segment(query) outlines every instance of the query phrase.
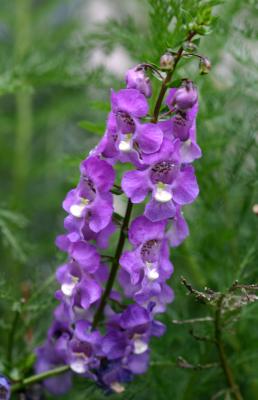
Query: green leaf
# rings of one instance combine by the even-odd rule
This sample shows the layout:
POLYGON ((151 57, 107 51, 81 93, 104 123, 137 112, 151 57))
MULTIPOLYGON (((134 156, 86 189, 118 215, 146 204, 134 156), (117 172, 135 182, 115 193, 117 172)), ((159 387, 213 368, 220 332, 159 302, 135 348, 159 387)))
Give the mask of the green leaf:
POLYGON ((103 123, 94 123, 90 121, 84 120, 78 124, 80 128, 81 128, 87 131, 98 135, 101 136, 104 134, 105 130, 105 124, 103 123))

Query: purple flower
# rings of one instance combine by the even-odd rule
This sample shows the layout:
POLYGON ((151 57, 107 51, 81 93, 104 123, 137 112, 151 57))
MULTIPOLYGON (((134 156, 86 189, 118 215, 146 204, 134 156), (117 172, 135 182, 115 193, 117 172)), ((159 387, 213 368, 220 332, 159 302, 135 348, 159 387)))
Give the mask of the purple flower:
POLYGON ((3 400, 9 400, 11 395, 10 383, 9 382, 3 375, 0 375, 0 399, 3 400))
POLYGON ((64 221, 64 227, 68 233, 65 237, 59 236, 59 239, 57 241, 58 247, 62 246, 64 248, 60 248, 64 251, 67 251, 69 246, 71 242, 75 242, 80 240, 87 241, 95 241, 98 248, 105 248, 108 246, 110 237, 116 230, 116 226, 111 219, 108 225, 99 232, 95 232, 91 230, 88 223, 85 219, 73 217, 72 215, 68 215, 64 221))
POLYGON ((199 191, 193 167, 189 165, 182 165, 178 164, 178 156, 175 152, 175 146, 166 139, 167 146, 155 156, 155 163, 142 171, 137 170, 126 172, 123 177, 122 182, 122 187, 126 195, 130 198, 133 203, 141 203, 150 192, 152 194, 151 199, 145 208, 144 215, 152 221, 158 221, 174 217, 176 213, 176 205, 184 205, 193 202, 198 195, 199 191))
POLYGON ((144 156, 158 151, 163 141, 163 133, 158 124, 148 123, 141 123, 138 118, 145 116, 148 110, 145 97, 137 90, 133 89, 123 89, 116 93, 112 92, 111 98, 112 104, 112 111, 109 115, 106 132, 99 146, 95 149, 94 154, 101 154, 111 160, 112 164, 118 160, 122 162, 131 162, 141 169, 144 165, 144 156), (137 107, 140 103, 140 109, 137 107))
POLYGON ((110 223, 113 211, 112 200, 112 195, 108 191, 112 188, 114 181, 114 170, 107 162, 96 157, 90 157, 81 163, 81 178, 77 188, 70 191, 67 195, 63 203, 63 208, 72 215, 77 218, 83 218, 88 221, 90 229, 95 232, 98 232, 104 228, 110 223))
POLYGON ((68 297, 72 297, 74 304, 78 305, 85 309, 88 309, 90 305, 96 302, 101 296, 102 290, 100 286, 93 277, 83 272, 78 263, 74 262, 69 263, 61 266, 57 271, 56 276, 61 285, 61 290, 64 295, 68 297))
POLYGON ((91 369, 99 368, 99 360, 95 357, 94 344, 90 342, 84 342, 76 340, 78 339, 74 339, 69 343, 68 356, 68 360, 70 367, 75 373, 82 374, 89 374, 88 377, 92 377, 91 369))
POLYGON ((146 100, 145 96, 135 89, 122 89, 117 92, 111 91, 111 100, 112 110, 115 115, 118 128, 123 134, 127 134, 134 133, 135 129, 135 123, 137 119, 145 116, 148 112, 148 104, 146 100))
MULTIPOLYGON (((140 284, 147 285, 151 282, 158 281, 163 281, 169 277, 170 277, 173 271, 173 267, 169 260, 169 256, 167 239, 165 237, 165 231, 166 221, 156 222, 150 222, 147 218, 142 216, 137 218, 133 221, 129 230, 129 239, 135 248, 133 250, 124 252, 120 259, 120 264, 123 270, 127 272, 130 276, 131 284, 134 285, 140 284)), ((136 285, 135 288, 139 289, 136 285)))
POLYGON ((132 381, 133 377, 132 372, 122 366, 120 360, 112 361, 105 361, 101 365, 97 373, 97 384, 108 394, 114 392, 118 394, 124 392, 125 389, 124 384, 132 381))
POLYGON ((177 89, 173 88, 170 91, 167 97, 166 102, 169 107, 173 109, 174 108, 178 110, 185 111, 191 108, 195 105, 198 100, 198 93, 196 87, 194 86, 192 81, 188 80, 184 81, 182 86, 177 89))
POLYGON ((124 384, 132 380, 134 375, 144 373, 148 368, 150 353, 149 344, 153 336, 159 337, 165 333, 165 325, 154 319, 156 314, 163 312, 174 297, 173 291, 167 283, 173 272, 173 266, 170 260, 170 248, 179 245, 189 234, 188 226, 182 214, 182 207, 194 201, 199 191, 192 162, 201 156, 201 151, 196 142, 196 118, 198 110, 198 93, 192 82, 185 80, 180 88, 171 88, 165 101, 170 110, 162 121, 153 124, 148 113, 149 107, 146 97, 151 97, 151 86, 143 67, 139 65, 126 72, 126 88, 117 92, 111 91, 111 110, 108 116, 106 131, 101 141, 80 166, 80 179, 77 187, 68 193, 62 205, 68 214, 63 222, 66 233, 57 237, 56 242, 59 249, 67 253, 67 261, 57 269, 56 277, 60 287, 55 296, 59 303, 54 312, 54 321, 48 332, 45 344, 37 350, 36 372, 42 372, 64 364, 70 366, 71 371, 60 376, 47 379, 43 384, 55 395, 64 393, 71 385, 72 371, 95 382, 107 393, 120 393, 124 391, 124 384), (122 181, 122 189, 132 203, 141 203, 149 196, 143 215, 135 218, 128 229, 128 238, 131 248, 123 250, 119 260, 112 261, 111 269, 100 261, 105 257, 109 260, 110 255, 100 255, 99 249, 106 248, 116 227, 113 221, 113 198, 111 190, 115 180, 115 173, 113 166, 118 162, 134 164, 135 169, 125 172, 122 181), (116 262, 120 264, 119 281, 122 293, 109 286, 115 270, 118 266, 116 262), (135 304, 123 305, 123 295, 132 299, 135 304), (100 331, 95 329, 100 319, 103 324, 100 331), (109 299, 100 297, 108 292, 109 299))
MULTIPOLYGON (((41 373, 55 368, 62 365, 67 364, 67 352, 68 344, 70 339, 70 335, 66 331, 62 331, 61 324, 60 326, 60 330, 53 330, 53 335, 46 342, 43 346, 37 349, 37 361, 35 367, 36 373, 41 373)), ((69 371, 57 376, 49 378, 44 381, 44 385, 48 391, 55 395, 61 395, 67 392, 71 388, 72 384, 72 375, 70 371, 69 371)))
POLYGON ((128 70, 125 77, 126 83, 128 89, 136 89, 140 91, 141 93, 147 97, 151 97, 152 91, 150 80, 149 78, 145 76, 145 72, 143 67, 140 65, 128 70))

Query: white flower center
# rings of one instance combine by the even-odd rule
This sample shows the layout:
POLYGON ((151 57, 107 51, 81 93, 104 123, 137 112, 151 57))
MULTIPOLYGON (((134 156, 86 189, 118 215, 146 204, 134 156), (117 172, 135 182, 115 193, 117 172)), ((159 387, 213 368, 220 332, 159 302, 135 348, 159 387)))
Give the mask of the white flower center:
POLYGON ((81 200, 79 204, 75 204, 70 207, 70 212, 73 216, 77 218, 81 218, 84 210, 87 205, 89 204, 89 200, 85 198, 81 198, 81 200))
POLYGON ((156 200, 159 202, 164 203, 168 202, 172 199, 172 195, 170 191, 167 189, 167 185, 161 182, 160 182, 156 185, 156 189, 154 195, 155 200, 156 200))
POLYGON ((86 372, 87 368, 87 363, 88 357, 83 353, 75 353, 75 356, 77 356, 70 364, 70 368, 75 372, 79 374, 86 372))
POLYGON ((118 147, 120 151, 125 152, 130 152, 132 149, 132 134, 128 134, 124 135, 123 139, 119 142, 118 147))
POLYGON ((154 264, 150 262, 146 262, 145 264, 147 268, 146 269, 146 274, 149 280, 152 281, 153 281, 159 278, 159 274, 157 270, 153 265, 154 264))
POLYGON ((148 344, 142 340, 138 338, 134 340, 134 354, 141 354, 145 352, 148 348, 148 344))
POLYGON ((71 276, 71 281, 69 282, 63 283, 61 286, 61 290, 63 293, 65 295, 69 297, 71 296, 74 288, 78 282, 79 280, 80 279, 74 276, 71 276))
POLYGON ((125 388, 125 387, 118 382, 115 382, 110 385, 111 388, 114 392, 119 394, 124 392, 125 388))

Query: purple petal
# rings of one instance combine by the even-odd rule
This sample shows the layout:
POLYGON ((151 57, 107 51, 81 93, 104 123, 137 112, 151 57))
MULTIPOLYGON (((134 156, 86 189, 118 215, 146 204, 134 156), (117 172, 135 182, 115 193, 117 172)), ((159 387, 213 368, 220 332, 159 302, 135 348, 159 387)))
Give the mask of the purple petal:
POLYGON ((135 374, 141 374, 145 373, 148 367, 149 359, 149 353, 148 351, 144 353, 139 355, 133 355, 129 356, 128 360, 127 365, 130 371, 131 371, 135 374))
POLYGON ((150 321, 150 316, 147 310, 144 308, 136 304, 132 304, 127 307, 127 308, 123 313, 120 320, 120 324, 122 328, 126 330, 128 329, 136 331, 144 325, 148 324, 150 321))
POLYGON ((110 190, 113 185, 115 177, 115 172, 111 165, 104 160, 101 160, 97 157, 93 156, 88 158, 84 161, 81 164, 80 170, 82 175, 90 178, 100 192, 110 190))
POLYGON ((150 221, 149 219, 144 216, 139 216, 132 222, 129 231, 129 239, 132 244, 137 246, 149 240, 156 239, 156 240, 161 239, 164 237, 164 232, 166 221, 154 222, 150 221))
POLYGON ((122 179, 122 185, 121 183, 122 188, 126 195, 130 198, 133 203, 139 203, 143 201, 147 195, 149 190, 148 179, 148 171, 146 170, 144 171, 129 171, 125 173, 122 179))
POLYGON ((123 111, 137 118, 145 116, 148 112, 148 103, 144 95, 139 92, 138 90, 134 89, 122 89, 117 92, 111 91, 111 99, 112 107, 113 111, 123 111))
POLYGON ((178 142, 178 146, 179 156, 182 163, 191 163, 196 159, 200 158, 202 156, 202 152, 200 148, 197 143, 193 142, 191 139, 187 139, 189 140, 183 142, 179 141, 178 142))
POLYGON ((89 226, 92 231, 97 232, 98 232, 105 228, 110 222, 112 217, 113 211, 113 205, 112 203, 113 199, 111 194, 107 192, 106 196, 97 196, 95 201, 91 208, 89 222, 89 226))
POLYGON ((143 153, 150 154, 158 151, 162 143, 163 139, 163 133, 162 131, 157 124, 148 123, 140 125, 141 124, 137 125, 137 131, 135 136, 135 140, 143 153))
POLYGON ((88 271, 86 272, 93 272, 97 270, 99 266, 100 258, 99 254, 96 251, 95 247, 83 241, 79 241, 75 243, 74 243, 71 248, 71 256, 83 267, 88 271))
POLYGON ((167 235, 168 238, 171 246, 174 247, 179 246, 185 239, 189 234, 189 229, 186 221, 183 217, 181 213, 182 212, 178 212, 172 221, 171 228, 168 230, 167 235))
POLYGON ((140 274, 141 269, 143 268, 143 264, 140 257, 138 256, 137 251, 125 251, 120 258, 119 262, 123 269, 129 273, 130 275, 131 283, 135 285, 139 282, 140 274))
POLYGON ((144 215, 153 222, 160 221, 170 218, 174 217, 176 212, 176 208, 172 200, 165 203, 161 203, 152 198, 145 208, 144 215))
POLYGON ((104 353, 108 358, 108 359, 113 360, 123 357, 127 343, 126 337, 125 337, 124 333, 120 332, 110 332, 103 338, 102 345, 102 349, 104 353))
POLYGON ((175 187, 173 189, 173 195, 174 201, 180 205, 188 204, 193 202, 195 200, 199 193, 199 189, 194 171, 194 167, 188 165, 184 167, 183 167, 175 183, 175 187))

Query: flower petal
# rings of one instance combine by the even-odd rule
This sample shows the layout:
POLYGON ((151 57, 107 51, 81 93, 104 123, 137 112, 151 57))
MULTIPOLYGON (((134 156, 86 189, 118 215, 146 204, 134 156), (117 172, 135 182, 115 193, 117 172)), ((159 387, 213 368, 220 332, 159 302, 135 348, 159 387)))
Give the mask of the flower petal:
POLYGON ((148 172, 149 171, 146 170, 142 171, 129 171, 125 173, 122 179, 122 188, 126 195, 130 198, 133 203, 139 203, 143 201, 147 195, 149 190, 148 179, 148 172))
POLYGON ((153 222, 160 221, 170 218, 174 217, 174 216, 176 212, 176 208, 172 200, 165 203, 162 203, 158 202, 153 198, 152 198, 145 208, 144 215, 153 222))

